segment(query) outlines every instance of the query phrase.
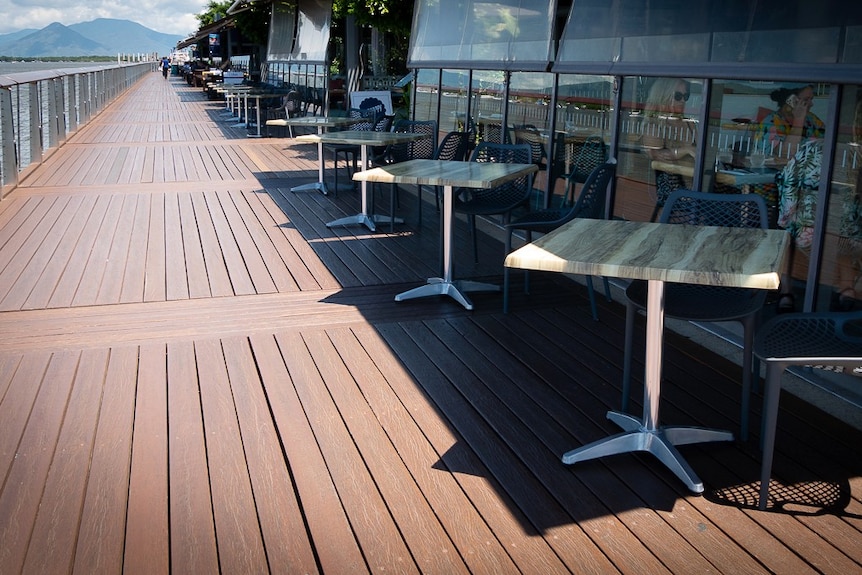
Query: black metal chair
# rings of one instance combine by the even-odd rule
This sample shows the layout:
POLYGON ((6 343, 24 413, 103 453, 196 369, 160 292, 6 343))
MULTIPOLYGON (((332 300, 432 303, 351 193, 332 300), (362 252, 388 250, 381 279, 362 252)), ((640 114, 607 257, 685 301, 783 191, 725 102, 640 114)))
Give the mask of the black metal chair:
MULTIPOLYGON (((564 178, 569 182, 576 184, 583 184, 591 172, 598 166, 607 161, 609 148, 601 136, 589 136, 582 142, 566 142, 566 134, 560 134, 555 143, 555 155, 556 159, 554 167, 553 182, 560 178, 564 178)), ((567 187, 567 195, 563 202, 573 203, 576 186, 567 187)))
MULTIPOLYGON (((398 163, 414 159, 433 159, 436 153, 438 131, 437 122, 432 120, 425 121, 399 120, 392 126, 392 132, 401 133, 423 134, 428 137, 405 143, 394 144, 387 146, 384 156, 379 163, 398 163)), ((394 220, 395 210, 398 198, 399 188, 397 184, 391 184, 390 189, 390 213, 392 217, 392 231, 394 231, 394 220)), ((419 202, 419 216, 421 222, 421 188, 418 192, 419 202)))
MULTIPOLYGON (((766 297, 766 290, 716 286, 696 285, 668 282, 665 288, 665 317, 688 321, 707 322, 737 321, 742 324, 744 331, 742 379, 741 439, 747 439, 750 395, 754 369, 752 353, 755 332, 766 297)), ((682 189, 674 192, 668 199, 661 216, 662 223, 756 228, 767 229, 767 207, 762 197, 754 194, 725 194, 705 193, 682 189)), ((626 289, 626 313, 622 409, 627 411, 631 382, 631 375, 634 323, 637 311, 646 309, 647 281, 635 280, 626 289)))
MULTIPOLYGON (((338 164, 339 156, 344 156, 345 165, 349 169, 348 159, 352 160, 353 170, 355 172, 357 168, 357 159, 360 154, 360 146, 347 144, 328 144, 324 147, 334 153, 334 185, 333 192, 337 194, 338 188, 338 164)), ((372 131, 375 127, 380 117, 377 109, 364 109, 352 108, 347 111, 348 117, 360 120, 350 125, 347 129, 354 131, 372 131)))
MULTIPOLYGON (((488 189, 470 188, 463 188, 454 191, 453 209, 455 213, 466 213, 470 227, 474 254, 474 259, 478 264, 478 246, 475 216, 501 215, 504 224, 508 223, 509 215, 514 208, 528 203, 532 190, 532 173, 508 181, 496 187, 488 189)), ((530 164, 532 155, 530 146, 523 144, 503 144, 488 142, 480 142, 471 155, 470 161, 530 164)))
MULTIPOLYGON (((532 232, 545 234, 576 218, 595 219, 605 219, 607 215, 607 191, 616 169, 616 159, 611 160, 596 167, 586 180, 575 203, 571 207, 551 208, 531 211, 517 217, 506 225, 506 253, 512 252, 512 237, 515 230, 524 230, 526 234, 526 243, 532 242, 532 232)), ((508 313, 509 293, 509 268, 504 268, 503 309, 504 313, 508 313)), ((598 316, 592 279, 589 275, 586 279, 593 318, 598 320, 598 316)), ((529 273, 524 271, 525 292, 529 294, 529 273)), ((610 299, 609 288, 605 279, 606 293, 610 299)), ((570 180, 568 185, 574 186, 574 182, 570 180)))
POLYGON ((760 509, 765 509, 768 501, 769 487, 773 458, 782 374, 788 367, 822 365, 852 367, 862 367, 862 312, 826 312, 785 314, 774 317, 759 328, 753 347, 754 354, 766 364, 766 373, 762 421, 763 425, 761 474, 758 504, 760 509))
MULTIPOLYGON (((467 159, 471 135, 469 132, 459 131, 454 131, 446 134, 437 147, 435 154, 432 159, 447 161, 463 161, 467 159)), ((440 209, 439 201, 440 197, 440 188, 436 186, 432 188, 435 194, 435 205, 438 213, 440 209)), ((422 186, 419 187, 420 200, 418 214, 419 222, 421 223, 422 206, 421 197, 422 186)))

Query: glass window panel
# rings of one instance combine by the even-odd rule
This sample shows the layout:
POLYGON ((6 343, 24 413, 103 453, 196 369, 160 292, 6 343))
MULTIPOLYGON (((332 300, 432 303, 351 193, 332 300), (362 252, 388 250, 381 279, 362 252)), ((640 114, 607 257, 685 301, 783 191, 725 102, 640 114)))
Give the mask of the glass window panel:
POLYGON ((551 58, 551 33, 553 21, 549 3, 543 0, 458 0, 450 2, 444 0, 417 3, 414 16, 408 65, 418 67, 440 62, 493 63, 501 69, 532 68, 544 68, 551 58))
POLYGON ((560 42, 557 62, 648 62, 653 63, 684 62, 719 62, 724 63, 765 62, 830 63, 859 61, 860 51, 851 48, 859 45, 859 27, 862 22, 862 3, 841 3, 836 0, 823 0, 827 4, 813 11, 808 1, 768 0, 757 2, 734 0, 707 3, 678 0, 660 0, 607 3, 603 0, 579 0, 574 2, 560 42))
POLYGON ((468 72, 464 70, 444 70, 442 72, 442 78, 440 94, 440 113, 439 126, 441 130, 452 131, 463 131, 465 127, 465 122, 470 116, 468 109, 469 77, 468 72))
POLYGON ((620 120, 615 215, 630 220, 641 221, 656 220, 667 197, 673 190, 682 187, 691 188, 694 177, 694 164, 698 126, 697 115, 702 103, 703 87, 700 80, 675 78, 652 78, 633 76, 623 78, 620 120))
POLYGON ((440 71, 436 69, 422 69, 417 72, 416 84, 414 94, 414 112, 416 120, 423 121, 433 120, 438 121, 438 125, 443 132, 450 131, 450 126, 437 118, 437 110, 440 99, 439 85, 440 75, 440 71))
POLYGON ((862 192, 862 86, 845 86, 839 118, 839 127, 829 197, 824 253, 820 271, 821 283, 819 309, 845 310, 862 309, 862 202, 859 197, 862 192))
POLYGON ((557 100, 554 109, 556 114, 553 147, 551 153, 552 161, 549 173, 552 195, 552 203, 561 201, 567 191, 566 176, 575 172, 580 173, 581 177, 574 180, 583 180, 583 176, 593 165, 596 148, 593 144, 598 144, 604 155, 609 155, 609 146, 611 142, 611 126, 613 87, 613 78, 609 76, 571 75, 559 75, 558 83, 557 100))

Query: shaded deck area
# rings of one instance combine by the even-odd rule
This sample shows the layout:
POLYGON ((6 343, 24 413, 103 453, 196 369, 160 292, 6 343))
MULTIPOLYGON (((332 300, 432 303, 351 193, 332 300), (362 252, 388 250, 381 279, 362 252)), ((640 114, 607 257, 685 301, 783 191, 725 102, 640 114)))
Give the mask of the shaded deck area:
MULTIPOLYGON (((424 193, 423 221, 416 222, 417 191, 403 189, 397 210, 408 222, 394 229, 326 228, 325 222, 357 211, 358 194, 291 193, 288 188, 317 178, 316 149, 281 138, 248 139, 199 88, 153 73, 73 136, 0 203, 0 573, 527 573, 852 573, 862 571, 862 433, 785 393, 782 400, 770 511, 756 511, 760 398, 755 398, 751 441, 680 448, 707 488, 695 496, 650 456, 624 455, 565 467, 558 458, 567 450, 617 431, 604 413, 619 406, 624 308, 600 299, 599 322, 592 320, 584 286, 557 276, 533 274, 531 295, 523 294, 516 274, 511 314, 503 315, 501 294, 476 294, 473 313, 442 297, 395 303, 393 295, 438 273, 438 222, 431 193, 424 193)), ((740 367, 680 335, 668 334, 662 420, 738 430, 740 367)), ((456 276, 501 281, 503 249, 501 231, 486 221, 480 225, 480 264, 473 264, 466 223, 456 224, 456 276)), ((379 191, 379 211, 389 211, 388 189, 379 191)))

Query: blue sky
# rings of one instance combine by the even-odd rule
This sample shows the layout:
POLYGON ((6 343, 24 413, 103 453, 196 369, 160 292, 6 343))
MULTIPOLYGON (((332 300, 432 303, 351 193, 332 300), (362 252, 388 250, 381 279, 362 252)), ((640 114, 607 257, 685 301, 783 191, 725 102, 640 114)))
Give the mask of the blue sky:
POLYGON ((101 18, 113 18, 133 21, 159 32, 183 36, 187 36, 197 30, 197 21, 194 14, 202 12, 207 4, 207 0, 0 0, 0 35, 25 29, 40 29, 54 22, 69 25, 101 18))

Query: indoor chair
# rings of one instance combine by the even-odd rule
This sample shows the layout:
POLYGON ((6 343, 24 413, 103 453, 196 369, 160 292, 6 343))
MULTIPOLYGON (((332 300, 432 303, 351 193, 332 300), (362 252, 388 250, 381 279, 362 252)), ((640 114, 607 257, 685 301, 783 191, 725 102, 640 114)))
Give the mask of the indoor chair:
MULTIPOLYGON (((512 238, 514 230, 524 230, 526 234, 526 243, 532 242, 532 232, 545 234, 576 218, 593 219, 605 219, 607 215, 607 195, 609 186, 615 174, 617 160, 612 159, 596 167, 587 178, 575 203, 569 207, 551 208, 531 211, 517 217, 506 225, 506 254, 512 252, 512 238)), ((598 320, 592 277, 587 276, 586 281, 593 319, 598 320)), ((504 267, 503 306, 504 313, 508 313, 509 291, 509 268, 504 267)), ((529 293, 529 272, 524 270, 525 293, 529 293)), ((608 282, 605 278, 606 296, 610 299, 608 282)), ((574 182, 569 180, 568 185, 574 186, 574 182)))
MULTIPOLYGON (((715 322, 736 321, 741 323, 744 331, 743 342, 741 417, 740 439, 747 440, 749 402, 754 369, 752 353, 755 332, 768 291, 759 289, 687 284, 668 282, 665 287, 665 317, 694 322, 715 322)), ((767 229, 767 208, 762 197, 754 194, 719 194, 680 189, 671 194, 661 214, 661 223, 756 228, 767 229)), ((632 355, 635 317, 638 311, 646 309, 647 281, 635 280, 626 289, 626 315, 622 391, 622 410, 627 411, 631 382, 632 355)))
POLYGON ((759 329, 753 345, 754 354, 766 364, 766 373, 762 422, 763 427, 761 472, 758 505, 760 509, 766 509, 773 457, 782 373, 790 366, 805 366, 824 365, 857 368, 862 366, 862 312, 823 312, 819 313, 796 313, 779 315, 766 322, 759 329))

